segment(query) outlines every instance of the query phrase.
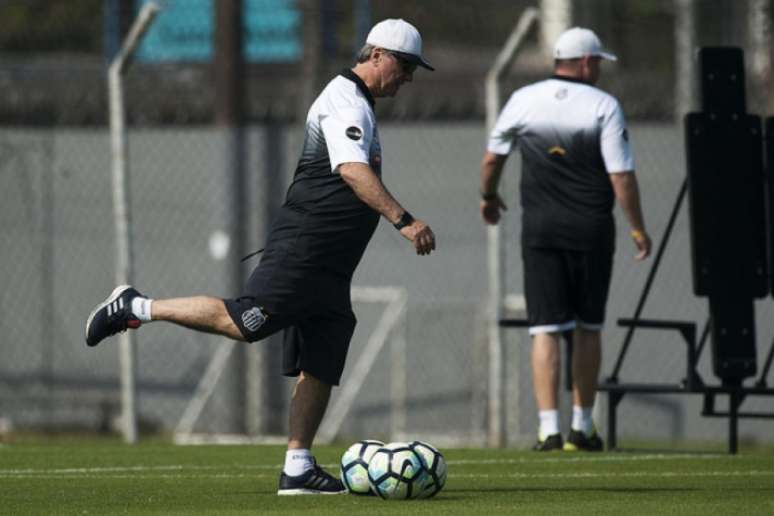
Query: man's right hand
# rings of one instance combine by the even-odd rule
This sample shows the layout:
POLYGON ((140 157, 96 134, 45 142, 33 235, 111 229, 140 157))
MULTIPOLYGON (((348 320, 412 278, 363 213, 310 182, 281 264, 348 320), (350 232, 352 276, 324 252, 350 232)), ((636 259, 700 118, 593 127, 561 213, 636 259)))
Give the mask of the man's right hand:
POLYGON ((495 197, 490 199, 482 199, 480 203, 480 210, 482 218, 487 224, 494 225, 498 223, 501 215, 500 210, 507 211, 507 207, 502 200, 499 195, 495 195, 495 197))
POLYGON ((400 230, 400 234, 412 242, 418 255, 429 255, 435 248, 435 235, 429 226, 423 220, 415 219, 412 223, 404 227, 400 230))

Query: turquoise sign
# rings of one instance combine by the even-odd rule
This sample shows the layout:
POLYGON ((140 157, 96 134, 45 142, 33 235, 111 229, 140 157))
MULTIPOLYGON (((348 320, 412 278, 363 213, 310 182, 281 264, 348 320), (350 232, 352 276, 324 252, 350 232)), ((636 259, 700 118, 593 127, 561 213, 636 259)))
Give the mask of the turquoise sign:
MULTIPOLYGON (((209 62, 214 56, 213 38, 214 34, 215 12, 214 0, 166 0, 157 2, 162 8, 137 51, 137 59, 146 62, 209 62)), ((277 63, 298 61, 302 55, 301 40, 301 13, 294 0, 243 0, 244 55, 247 62, 262 63, 277 63)), ((137 0, 138 11, 148 0, 137 0)))

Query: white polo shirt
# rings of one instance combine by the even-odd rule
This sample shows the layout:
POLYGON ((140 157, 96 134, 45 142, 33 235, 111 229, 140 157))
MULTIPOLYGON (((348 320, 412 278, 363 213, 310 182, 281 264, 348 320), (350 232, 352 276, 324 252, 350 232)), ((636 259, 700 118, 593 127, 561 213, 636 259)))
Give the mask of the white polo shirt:
POLYGON ((507 155, 518 146, 522 156, 521 199, 523 210, 522 241, 525 245, 585 250, 602 245, 612 245, 613 227, 612 210, 615 197, 607 174, 634 171, 634 163, 623 113, 617 99, 592 85, 570 79, 554 77, 519 89, 511 97, 502 111, 490 136, 487 147, 492 154, 507 155))

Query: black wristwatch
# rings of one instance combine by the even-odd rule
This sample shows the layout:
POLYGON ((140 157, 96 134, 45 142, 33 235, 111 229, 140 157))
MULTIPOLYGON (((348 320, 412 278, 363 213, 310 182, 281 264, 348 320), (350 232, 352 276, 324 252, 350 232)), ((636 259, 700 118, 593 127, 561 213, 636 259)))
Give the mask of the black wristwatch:
POLYGON ((399 221, 392 225, 399 231, 403 228, 411 224, 415 220, 412 215, 408 211, 404 211, 399 220, 399 221))
POLYGON ((487 201, 491 201, 497 199, 498 194, 495 192, 491 193, 487 193, 482 191, 481 196, 482 200, 487 201))

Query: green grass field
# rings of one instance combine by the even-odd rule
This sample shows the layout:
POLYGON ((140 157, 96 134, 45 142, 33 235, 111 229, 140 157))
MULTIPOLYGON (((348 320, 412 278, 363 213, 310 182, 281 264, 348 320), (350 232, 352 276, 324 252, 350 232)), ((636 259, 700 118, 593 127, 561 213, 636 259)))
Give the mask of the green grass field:
MULTIPOLYGON (((0 444, 0 511, 1 515, 210 514, 216 515, 247 514, 379 515, 384 514, 471 515, 514 514, 532 515, 583 514, 633 515, 690 514, 709 516, 774 514, 774 450, 768 449, 731 456, 723 453, 670 453, 624 452, 597 454, 562 453, 540 454, 522 450, 442 449, 449 464, 449 477, 445 489, 434 499, 418 501, 391 501, 347 495, 279 497, 275 493, 284 447, 274 446, 178 446, 156 441, 129 447, 113 440, 57 439, 50 441, 22 441, 0 444)), ((334 470, 345 447, 320 447, 315 450, 319 462, 334 470)))

